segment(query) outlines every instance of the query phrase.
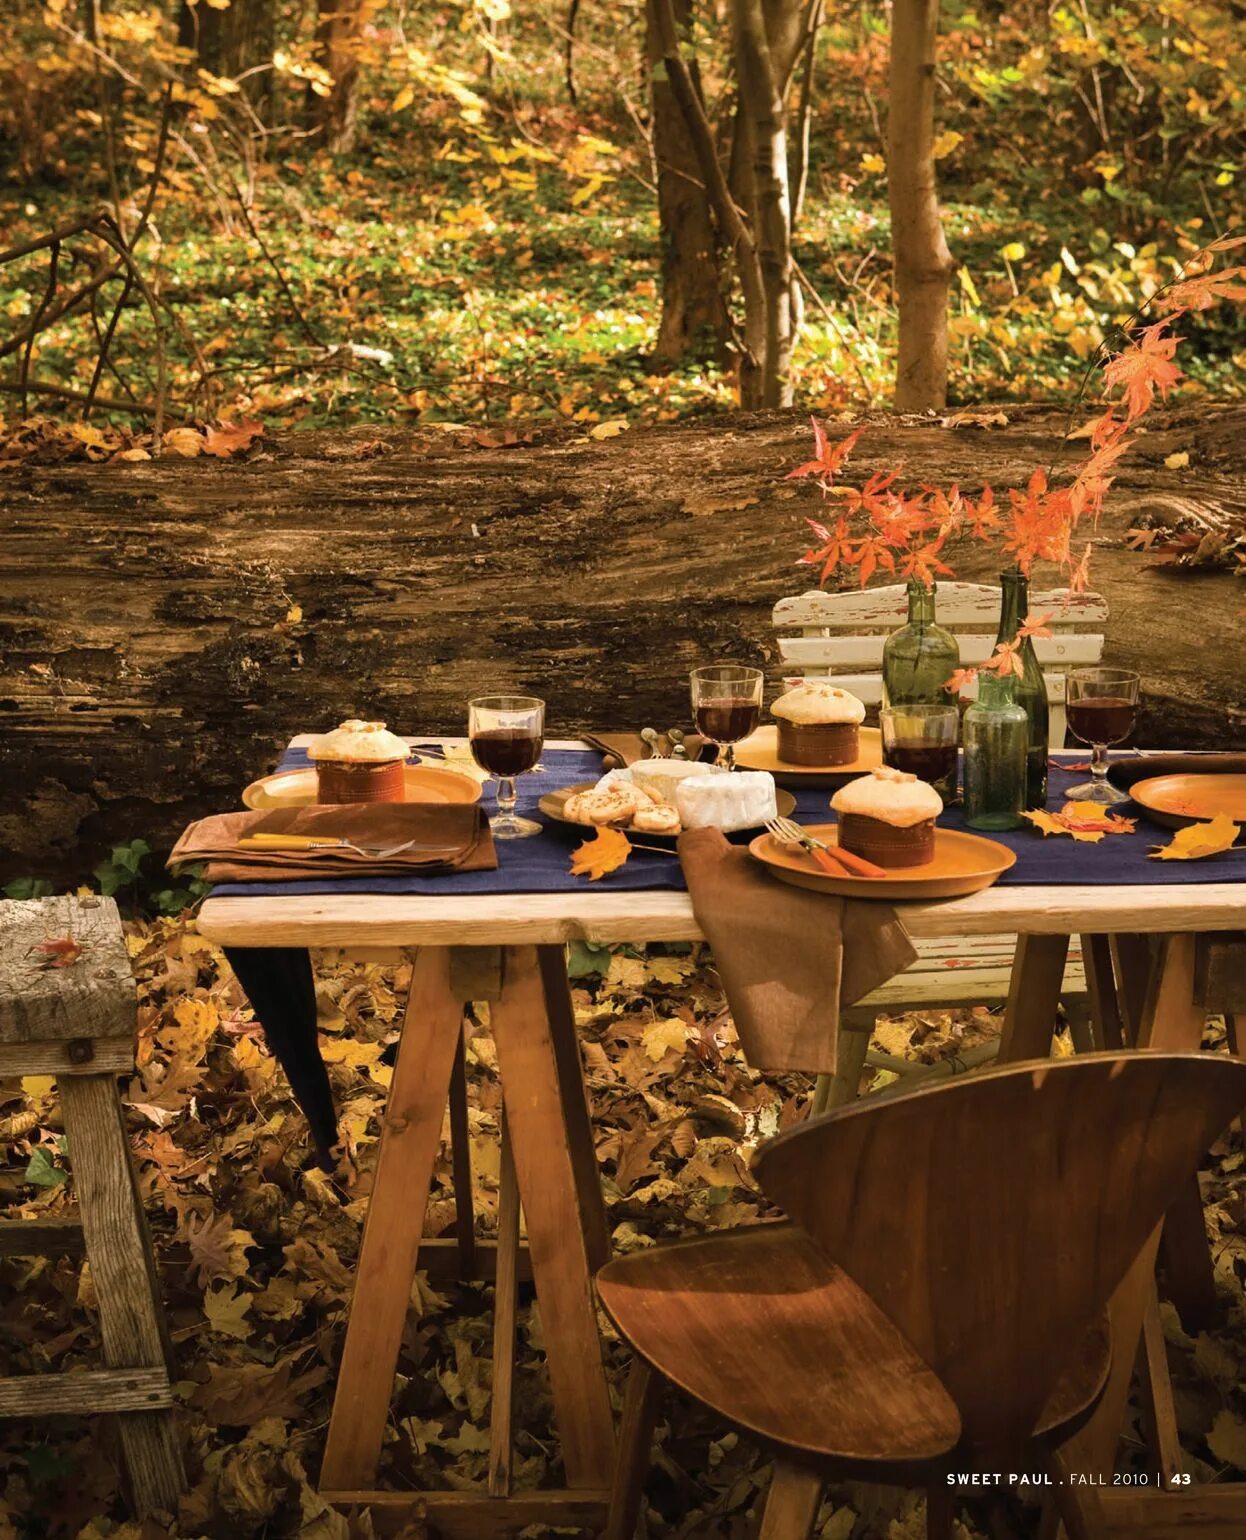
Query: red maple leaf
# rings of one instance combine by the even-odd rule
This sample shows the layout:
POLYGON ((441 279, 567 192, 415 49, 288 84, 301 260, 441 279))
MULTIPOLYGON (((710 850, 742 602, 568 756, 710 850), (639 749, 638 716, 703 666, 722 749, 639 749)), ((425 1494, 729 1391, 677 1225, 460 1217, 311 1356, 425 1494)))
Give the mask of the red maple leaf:
POLYGON ((1182 377, 1182 369, 1172 360, 1180 338, 1168 332, 1168 321, 1164 320, 1141 330, 1122 352, 1107 362, 1104 368, 1104 379, 1109 388, 1122 387, 1124 395, 1127 422, 1131 422, 1145 413, 1152 406, 1156 390, 1164 400, 1168 391, 1182 377))
POLYGON ((858 429, 834 444, 829 441, 824 429, 815 418, 811 418, 815 442, 815 458, 804 463, 787 474, 786 480, 814 475, 830 484, 851 452, 864 429, 858 429))

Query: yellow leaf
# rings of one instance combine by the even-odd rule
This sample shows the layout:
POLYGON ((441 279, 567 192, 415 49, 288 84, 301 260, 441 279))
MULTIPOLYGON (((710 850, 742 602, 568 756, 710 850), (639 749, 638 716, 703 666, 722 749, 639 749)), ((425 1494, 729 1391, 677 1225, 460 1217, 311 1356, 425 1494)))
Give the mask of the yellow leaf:
POLYGON ((121 461, 149 461, 152 457, 146 448, 135 446, 118 453, 113 459, 121 461))
POLYGON ((626 419, 611 419, 597 424, 589 430, 589 437, 594 440, 601 440, 617 436, 626 430, 628 425, 626 419))
POLYGON ((46 1075, 32 1075, 21 1077, 21 1087, 23 1092, 31 1101, 37 1101, 52 1094, 55 1084, 55 1077, 46 1075))
POLYGON ((878 174, 885 171, 886 165, 884 158, 876 153, 871 152, 862 155, 860 159, 860 169, 866 173, 878 174))
POLYGON ((1178 469, 1187 467, 1190 462, 1190 454, 1186 451, 1179 451, 1165 457, 1164 463, 1167 468, 1178 469))
POLYGON ((1024 812, 1022 816, 1027 819, 1046 836, 1071 834, 1074 839, 1086 842, 1099 842, 1104 836, 1104 831, 1073 831, 1059 822, 1056 816, 1042 810, 1024 812))
POLYGON ((297 604, 292 604, 288 610, 285 619, 287 624, 295 625, 301 623, 303 616, 303 611, 301 606, 297 604))
POLYGON ((963 141, 963 135, 956 130, 945 130, 936 137, 933 143, 932 152, 935 159, 941 159, 952 153, 963 141))
POLYGON ((1219 814, 1210 821, 1193 824, 1177 831, 1167 847, 1154 847, 1150 853, 1153 859, 1174 860, 1188 860, 1201 859, 1228 851, 1234 844, 1240 833, 1240 827, 1225 814, 1219 814))
POLYGON ((391 112, 400 112, 412 104, 415 98, 415 87, 409 84, 400 89, 391 104, 391 112))
POLYGON ((196 429, 182 427, 171 429, 163 435, 162 445, 165 449, 186 458, 197 457, 202 451, 204 442, 203 437, 196 429))
POLYGON ((672 1050, 681 1052, 689 1038, 695 1035, 695 1030, 679 1017, 653 1022, 644 1029, 641 1040, 641 1045, 648 1057, 656 1063, 660 1061, 672 1050))
POLYGON ((1077 841, 1098 843, 1106 834, 1130 834, 1136 829, 1136 820, 1124 818, 1110 812, 1101 803, 1082 801, 1065 803, 1058 813, 1052 814, 1042 810, 1024 813, 1023 816, 1033 823, 1045 836, 1067 834, 1077 841))
POLYGON ((999 254, 1007 261, 1013 262, 1022 260, 1026 254, 1026 248, 1024 244, 1018 241, 1013 241, 1000 248, 999 254))
POLYGON ((250 1336, 250 1327, 244 1319, 251 1306, 252 1295, 238 1290, 237 1286, 232 1284, 224 1288, 205 1290, 203 1306, 205 1315, 213 1331, 242 1340, 250 1336))
POLYGON ((601 827, 596 830, 594 837, 578 846, 572 853, 570 871, 571 875, 586 875, 592 880, 596 880, 624 865, 630 856, 631 846, 625 834, 617 830, 601 827))
POLYGON ((981 298, 967 268, 963 265, 958 268, 958 279, 962 289, 969 300, 976 307, 981 307, 981 298))

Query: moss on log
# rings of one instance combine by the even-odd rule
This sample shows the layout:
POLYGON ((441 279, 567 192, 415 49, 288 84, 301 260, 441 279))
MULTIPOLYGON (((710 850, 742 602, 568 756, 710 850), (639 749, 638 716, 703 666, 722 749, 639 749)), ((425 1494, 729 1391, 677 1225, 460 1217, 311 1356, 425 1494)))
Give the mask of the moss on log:
MULTIPOLYGON (((804 587, 802 514, 818 511, 817 490, 783 477, 809 450, 808 419, 785 411, 634 430, 596 443, 580 428, 543 429, 529 442, 487 447, 504 433, 289 434, 243 464, 167 459, 147 464, 27 464, 0 480, 0 873, 77 877, 114 841, 139 835, 165 844, 191 815, 236 804, 239 788, 269 767, 290 735, 353 715, 385 717, 398 731, 462 731, 465 699, 481 690, 515 688, 545 696, 552 733, 623 722, 664 727, 687 720, 686 671, 706 658, 757 658, 778 675, 769 614, 775 599, 804 587)), ((1122 533, 1146 513, 1246 520, 1246 407, 1201 405, 1162 416, 1124 466, 1098 538, 1092 578, 1111 603, 1108 658, 1143 671, 1147 701, 1144 742, 1242 746, 1246 738, 1243 625, 1246 588, 1227 574, 1176 575, 1123 545, 1122 533), (1174 449, 1190 452, 1187 470, 1163 466, 1174 449)), ((1035 466, 1064 461, 1062 413, 1010 407, 1007 427, 945 429, 926 419, 873 418, 853 464, 860 474, 902 462, 907 480, 1021 485, 1035 466)), ((996 558, 966 545, 951 556, 960 578, 992 577, 996 558)))

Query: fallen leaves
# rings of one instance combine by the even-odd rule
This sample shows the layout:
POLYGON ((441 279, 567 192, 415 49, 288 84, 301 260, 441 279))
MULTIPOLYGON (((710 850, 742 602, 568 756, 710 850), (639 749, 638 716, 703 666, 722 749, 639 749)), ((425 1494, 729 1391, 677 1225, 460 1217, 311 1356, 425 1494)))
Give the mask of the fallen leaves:
POLYGON ((61 938, 49 939, 37 944, 34 949, 44 960, 38 965, 43 970, 68 968, 78 961, 85 951, 82 946, 73 936, 66 936, 61 938))
POLYGON ((569 870, 572 875, 585 875, 594 881, 623 866, 631 854, 631 845, 626 835, 618 830, 601 827, 596 830, 593 838, 582 843, 573 851, 569 870))
POLYGON ((1209 821, 1192 824, 1178 830, 1167 846, 1153 848, 1149 853, 1152 859, 1171 860, 1198 860, 1227 852, 1233 847, 1241 832, 1240 826, 1225 814, 1220 814, 1209 821))
MULTIPOLYGON (((118 463, 151 461, 158 449, 151 429, 133 430, 84 422, 65 424, 37 416, 17 424, 0 441, 0 469, 12 468, 27 461, 50 463, 79 460, 118 463)), ((164 429, 158 448, 159 455, 192 459, 202 455, 223 459, 242 457, 258 443, 264 431, 262 423, 250 417, 235 421, 223 419, 200 427, 181 425, 164 429)))
POLYGON ((1112 813, 1099 803, 1089 801, 1065 802, 1059 812, 1053 814, 1043 810, 1027 811, 1022 815, 1046 836, 1067 834, 1078 842, 1099 842, 1107 835, 1121 835, 1134 833, 1137 820, 1122 817, 1112 813))

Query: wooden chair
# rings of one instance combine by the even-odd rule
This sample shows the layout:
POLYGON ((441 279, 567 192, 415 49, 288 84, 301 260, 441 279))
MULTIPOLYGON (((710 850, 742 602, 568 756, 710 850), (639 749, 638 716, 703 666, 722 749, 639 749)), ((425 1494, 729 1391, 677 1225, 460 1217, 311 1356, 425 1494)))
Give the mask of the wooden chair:
MULTIPOLYGON (((834 1080, 819 1082, 815 1111, 854 1097, 864 1062, 903 1072, 905 1064, 869 1050, 868 1037, 875 1015, 1001 1001, 1007 997, 1015 947, 1012 935, 918 941, 918 961, 906 972, 844 1014, 840 1070, 834 1080)), ((871 706, 882 702, 882 653, 886 635, 904 622, 907 612, 906 588, 900 584, 832 594, 817 589, 777 602, 772 614, 786 673, 811 678, 830 677, 871 706)), ((1109 609, 1101 597, 1090 593, 1072 600, 1066 589, 1034 592, 1030 605, 1035 614, 1051 613, 1052 638, 1034 642, 1048 687, 1051 748, 1062 748, 1065 740, 1065 676, 1067 669, 1100 661, 1109 609)), ((988 585, 949 582, 938 587, 938 621, 957 636, 964 665, 979 664, 991 656, 998 625, 999 589, 988 585)), ((1070 949, 1062 994, 1075 1032, 1085 1037, 1088 993, 1079 945, 1070 949)))
POLYGON ((636 1356, 627 1393, 607 1540, 632 1540, 662 1387, 668 1380, 765 1444, 776 1457, 761 1530, 762 1540, 805 1540, 812 1532, 824 1482, 856 1479, 926 1488, 929 1540, 951 1540, 954 1504, 949 1475, 1046 1470, 1069 1540, 1096 1540, 1104 1531, 1095 1488, 1064 1483, 1060 1445, 1090 1418, 1103 1391, 1112 1357, 1106 1304, 1171 1202, 1246 1097, 1246 1063, 1211 1054, 1124 1053, 1014 1066, 837 1109, 769 1142, 753 1167, 764 1190, 792 1219, 666 1245, 613 1260, 597 1275, 600 1300, 636 1356))
POLYGON ((56 1076, 80 1219, 0 1220, 0 1256, 87 1255, 95 1285, 105 1368, 75 1373, 0 1377, 0 1417, 27 1418, 57 1414, 115 1413, 136 1511, 174 1510, 185 1485, 181 1453, 173 1422, 168 1343, 144 1213, 138 1192, 115 1077, 134 1066, 136 995, 118 911, 111 898, 59 897, 30 902, 0 901, 0 1079, 29 1075, 56 1076))

